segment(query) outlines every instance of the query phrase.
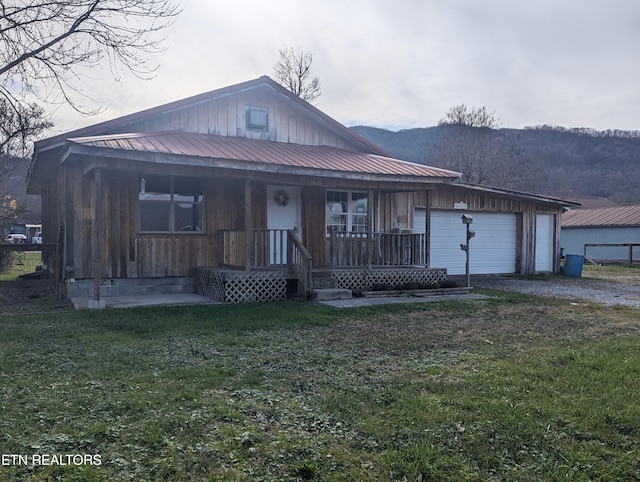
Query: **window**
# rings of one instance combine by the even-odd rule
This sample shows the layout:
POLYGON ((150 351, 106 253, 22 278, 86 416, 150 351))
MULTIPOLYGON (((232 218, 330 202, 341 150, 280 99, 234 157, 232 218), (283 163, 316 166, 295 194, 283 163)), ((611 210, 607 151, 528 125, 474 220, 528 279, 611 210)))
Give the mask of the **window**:
POLYGON ((359 233, 366 233, 368 228, 367 222, 368 218, 368 198, 366 192, 344 191, 328 191, 326 193, 326 232, 328 236, 331 232, 344 233, 348 232, 359 233))
POLYGON ((139 228, 141 232, 168 233, 176 232, 191 233, 204 233, 204 193, 202 180, 194 178, 150 175, 140 178, 139 207, 139 228))

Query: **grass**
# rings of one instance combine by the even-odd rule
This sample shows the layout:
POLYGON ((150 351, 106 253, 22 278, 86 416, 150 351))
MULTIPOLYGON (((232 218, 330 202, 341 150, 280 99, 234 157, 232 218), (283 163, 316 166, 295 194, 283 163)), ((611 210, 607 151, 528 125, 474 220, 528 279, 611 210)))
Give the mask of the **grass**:
POLYGON ((391 305, 341 311, 294 302, 257 305, 117 310, 96 313, 72 312, 32 316, 0 317, 0 453, 5 454, 99 454, 101 465, 0 465, 0 480, 471 480, 637 480, 640 476, 640 378, 639 310, 586 305, 497 291, 486 301, 391 305))
POLYGON ((588 278, 615 279, 628 277, 637 280, 640 275, 640 265, 635 264, 630 266, 625 264, 617 264, 595 265, 585 262, 583 269, 583 275, 588 278))

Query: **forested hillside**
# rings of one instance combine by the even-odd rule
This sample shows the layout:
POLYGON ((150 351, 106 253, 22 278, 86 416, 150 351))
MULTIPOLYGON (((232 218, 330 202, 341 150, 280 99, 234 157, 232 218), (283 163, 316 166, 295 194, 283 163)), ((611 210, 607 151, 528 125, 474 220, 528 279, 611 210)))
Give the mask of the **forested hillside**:
MULTIPOLYGON (((492 143, 500 147, 493 158, 494 165, 481 168, 485 176, 482 182, 489 185, 553 196, 582 198, 589 197, 607 198, 618 204, 640 204, 640 132, 612 131, 598 132, 585 129, 568 129, 544 126, 524 129, 499 129, 490 132, 492 143)), ((394 157, 439 167, 448 167, 441 162, 442 156, 452 138, 447 136, 447 126, 410 129, 396 132, 367 126, 355 126, 351 130, 381 147, 394 157)), ((27 196, 25 190, 28 160, 24 160, 0 188, 3 196, 7 194, 18 201, 19 219, 23 222, 40 222, 39 196, 27 196)))
MULTIPOLYGON (((558 127, 543 126, 523 129, 499 129, 491 131, 495 144, 509 147, 502 152, 510 152, 507 166, 502 159, 487 162, 501 163, 498 170, 486 165, 484 170, 490 173, 483 182, 496 186, 564 197, 605 197, 619 204, 640 204, 640 131, 596 131, 588 129, 569 129, 558 127), (507 170, 511 174, 506 178, 497 175, 507 170)), ((448 167, 442 163, 444 145, 451 140, 446 136, 447 126, 410 129, 395 132, 366 126, 355 126, 351 130, 381 147, 395 157, 438 167, 448 167)))

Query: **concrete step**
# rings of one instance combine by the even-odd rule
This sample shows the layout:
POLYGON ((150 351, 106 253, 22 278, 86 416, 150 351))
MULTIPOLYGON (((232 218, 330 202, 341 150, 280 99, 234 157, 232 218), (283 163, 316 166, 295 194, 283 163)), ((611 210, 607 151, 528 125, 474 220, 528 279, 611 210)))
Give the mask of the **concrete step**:
POLYGON ((313 289, 311 295, 311 299, 318 301, 339 300, 348 299, 352 299, 352 291, 347 289, 331 288, 326 288, 324 289, 313 289))

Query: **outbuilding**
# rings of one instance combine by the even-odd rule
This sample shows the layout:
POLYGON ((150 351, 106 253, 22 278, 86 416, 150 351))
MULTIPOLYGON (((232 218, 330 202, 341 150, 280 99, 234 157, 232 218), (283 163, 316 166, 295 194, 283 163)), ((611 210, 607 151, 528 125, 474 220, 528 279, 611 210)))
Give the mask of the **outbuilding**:
POLYGON ((595 261, 601 261, 631 263, 640 259, 640 205, 635 205, 602 208, 584 209, 573 209, 562 214, 561 223, 561 246, 565 254, 574 254, 583 255, 595 261))

